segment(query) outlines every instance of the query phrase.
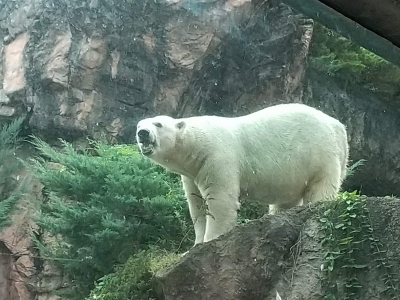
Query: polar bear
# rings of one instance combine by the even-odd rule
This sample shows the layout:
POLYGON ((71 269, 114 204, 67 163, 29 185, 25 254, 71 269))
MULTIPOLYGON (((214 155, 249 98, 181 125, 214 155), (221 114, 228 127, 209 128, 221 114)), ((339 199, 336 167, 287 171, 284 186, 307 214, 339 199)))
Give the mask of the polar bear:
POLYGON ((281 210, 322 200, 329 200, 335 197, 345 177, 348 158, 348 145, 346 129, 339 121, 314 108, 301 104, 292 103, 272 106, 248 115, 237 117, 200 116, 177 119, 166 116, 158 116, 141 120, 137 125, 136 137, 141 153, 153 161, 171 171, 180 174, 195 230, 195 245, 212 240, 229 231, 235 226, 240 205, 239 200, 252 200, 269 206, 271 215, 281 210))

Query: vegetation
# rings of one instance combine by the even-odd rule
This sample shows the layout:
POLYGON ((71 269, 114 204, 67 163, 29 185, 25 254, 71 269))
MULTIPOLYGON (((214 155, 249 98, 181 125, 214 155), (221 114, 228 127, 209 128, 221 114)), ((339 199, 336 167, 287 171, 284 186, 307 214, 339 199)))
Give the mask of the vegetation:
MULTIPOLYGON (((93 142, 93 147, 79 154, 68 142, 61 141, 62 147, 58 151, 34 136, 31 143, 39 150, 40 156, 30 160, 28 164, 44 185, 45 189, 45 199, 38 214, 35 218, 42 231, 50 233, 53 238, 52 246, 46 245, 40 235, 36 240, 37 247, 40 247, 43 258, 56 260, 71 280, 72 284, 67 294, 79 299, 86 298, 90 300, 149 299, 153 297, 152 278, 157 270, 175 261, 178 257, 178 253, 187 250, 193 243, 193 228, 181 186, 177 176, 152 163, 141 155, 135 147, 125 145, 111 146, 103 143, 93 142)), ((243 223, 261 216, 264 212, 257 204, 245 203, 240 213, 238 222, 243 223)), ((348 169, 352 172, 364 162, 360 161, 348 169)))
POLYGON ((362 299, 362 286, 360 279, 364 273, 372 268, 375 262, 378 268, 383 268, 384 280, 386 287, 385 293, 389 296, 394 299, 398 292, 392 274, 391 267, 388 262, 385 253, 379 240, 374 234, 374 230, 370 220, 369 213, 364 197, 359 195, 355 192, 344 192, 340 194, 336 201, 326 203, 320 206, 319 215, 319 220, 322 239, 321 243, 325 252, 322 270, 327 274, 322 282, 326 292, 324 299, 331 300, 346 299, 350 300, 362 299), (373 262, 369 261, 368 255, 364 255, 370 252, 370 248, 375 261, 373 262))
POLYGON ((358 168, 364 165, 366 161, 365 159, 360 159, 353 164, 347 167, 346 174, 346 178, 348 178, 354 175, 357 169, 358 168))
POLYGON ((400 80, 400 69, 391 63, 387 61, 334 32, 316 23, 315 23, 311 46, 309 59, 310 67, 333 76, 347 80, 351 80, 364 84, 376 83, 377 82, 397 84, 400 80))
POLYGON ((137 254, 131 257, 123 267, 118 268, 116 272, 105 276, 98 281, 87 300, 108 300, 143 299, 154 299, 155 295, 152 286, 152 280, 157 271, 166 267, 179 260, 180 255, 174 253, 170 253, 156 249, 151 249, 149 250, 140 252, 137 254))
MULTIPOLYGON (((35 220, 43 232, 50 232, 56 242, 56 246, 46 246, 39 236, 35 242, 47 259, 56 260, 73 282, 73 288, 67 292, 85 298, 98 281, 89 299, 140 299, 151 294, 151 278, 155 271, 154 261, 167 262, 176 257, 176 253, 186 251, 193 243, 194 232, 181 185, 177 176, 152 163, 141 155, 135 147, 124 145, 112 146, 101 143, 94 143, 94 147, 80 154, 69 143, 62 141, 62 150, 56 150, 46 143, 34 137, 32 142, 39 152, 41 156, 30 160, 29 166, 44 185, 46 198, 35 220), (116 282, 121 282, 119 289, 115 287, 116 282)), ((250 204, 244 206, 239 219, 240 223, 261 216, 264 212, 250 204)))
POLYGON ((21 190, 16 189, 18 180, 13 176, 14 172, 18 169, 19 163, 15 156, 16 151, 20 145, 22 140, 19 134, 23 120, 23 118, 18 118, 2 128, 0 132, 0 228, 8 224, 9 216, 14 204, 20 195, 21 190))
MULTIPOLYGON (((140 155, 136 148, 125 145, 111 146, 100 143, 94 143, 94 148, 79 155, 71 145, 62 140, 62 151, 55 150, 41 140, 34 138, 32 142, 43 156, 30 160, 30 165, 45 187, 46 197, 40 212, 36 217, 36 222, 43 231, 51 233, 56 242, 56 246, 51 248, 42 244, 39 237, 36 243, 49 258, 57 260, 74 283, 73 296, 85 297, 98 279, 114 271, 114 267, 123 264, 133 255, 143 256, 142 251, 154 246, 172 252, 184 251, 193 243, 191 234, 192 226, 183 192, 177 177, 166 172, 161 168, 151 163, 140 155)), ((138 261, 137 257, 133 257, 132 261, 138 261)))
POLYGON ((240 209, 238 213, 238 219, 237 223, 240 224, 248 223, 249 221, 257 219, 261 217, 267 212, 267 208, 266 207, 260 206, 260 204, 256 202, 246 201, 247 202, 242 202, 241 205, 240 209))

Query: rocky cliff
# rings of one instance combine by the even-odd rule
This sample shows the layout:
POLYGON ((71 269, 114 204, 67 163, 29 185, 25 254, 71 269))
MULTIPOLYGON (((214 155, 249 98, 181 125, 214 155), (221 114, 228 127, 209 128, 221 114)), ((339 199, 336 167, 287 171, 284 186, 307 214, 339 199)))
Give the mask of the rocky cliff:
POLYGON ((241 114, 256 110, 269 104, 271 98, 275 101, 300 101, 306 56, 312 29, 310 21, 294 14, 288 7, 273 2, 262 5, 255 5, 249 0, 199 1, 196 5, 190 1, 55 1, 35 0, 30 1, 4 2, 0 19, 0 36, 4 41, 2 47, 0 115, 10 117, 28 111, 30 127, 34 133, 51 138, 61 137, 76 139, 82 136, 132 142, 136 123, 141 117, 160 113, 178 116, 208 113, 229 114, 241 114))
POLYGON ((19 187, 26 188, 25 192, 18 202, 10 219, 10 226, 3 228, 0 232, 0 299, 9 300, 28 300, 32 299, 45 300, 56 300, 61 299, 52 293, 63 287, 64 281, 63 275, 57 267, 55 261, 51 260, 43 260, 40 252, 34 245, 32 238, 39 234, 40 230, 32 219, 38 209, 39 199, 41 199, 41 192, 43 187, 37 179, 32 176, 29 172, 23 171, 19 171, 15 177, 18 182, 19 187))
POLYGON ((304 94, 303 103, 316 107, 341 120, 347 127, 350 149, 350 159, 354 162, 360 159, 366 159, 365 165, 360 168, 353 177, 348 178, 344 184, 344 189, 356 189, 367 195, 375 196, 400 195, 400 189, 398 183, 400 176, 400 160, 398 154, 400 138, 397 132, 400 125, 399 112, 399 107, 391 100, 392 96, 376 91, 365 89, 359 85, 349 85, 345 87, 342 81, 309 69, 307 73, 307 88, 304 94))

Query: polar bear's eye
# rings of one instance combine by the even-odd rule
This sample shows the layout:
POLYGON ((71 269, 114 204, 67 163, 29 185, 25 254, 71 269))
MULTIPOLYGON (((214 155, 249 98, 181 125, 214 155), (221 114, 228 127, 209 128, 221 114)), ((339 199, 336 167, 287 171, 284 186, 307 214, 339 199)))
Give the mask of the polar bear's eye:
POLYGON ((154 122, 156 123, 153 123, 156 127, 161 128, 162 126, 162 124, 158 122, 154 122))

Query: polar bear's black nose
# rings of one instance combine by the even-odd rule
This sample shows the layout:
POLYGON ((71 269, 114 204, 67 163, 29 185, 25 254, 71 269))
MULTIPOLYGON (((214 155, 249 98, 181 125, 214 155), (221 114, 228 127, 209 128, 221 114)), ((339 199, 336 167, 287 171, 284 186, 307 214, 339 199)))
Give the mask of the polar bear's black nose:
POLYGON ((149 139, 149 132, 150 134, 149 130, 142 129, 138 131, 138 136, 140 141, 145 141, 149 139))

